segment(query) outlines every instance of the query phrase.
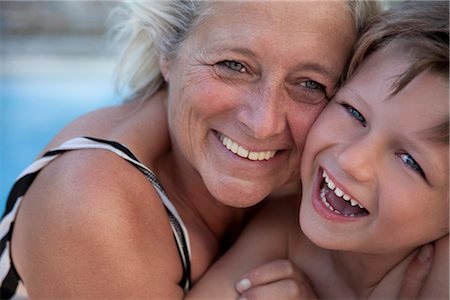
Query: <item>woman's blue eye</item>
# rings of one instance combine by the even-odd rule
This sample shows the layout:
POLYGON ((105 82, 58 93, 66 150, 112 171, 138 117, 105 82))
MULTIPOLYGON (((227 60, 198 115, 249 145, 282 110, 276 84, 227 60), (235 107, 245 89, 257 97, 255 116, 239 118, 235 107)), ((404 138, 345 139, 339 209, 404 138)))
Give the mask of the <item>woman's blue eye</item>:
POLYGON ((418 173, 422 176, 425 177, 425 175, 421 167, 420 166, 414 159, 410 154, 406 153, 399 153, 398 155, 402 160, 405 165, 412 170, 418 173))
POLYGON ((363 125, 363 127, 366 127, 366 121, 362 114, 357 110, 351 106, 347 104, 343 104, 343 105, 345 108, 351 115, 353 117, 363 125))
POLYGON ((324 86, 321 84, 315 81, 311 80, 307 80, 300 83, 302 86, 308 89, 317 90, 325 90, 324 86))
POLYGON ((228 68, 234 71, 240 72, 242 73, 246 72, 246 68, 245 67, 242 63, 235 61, 224 61, 220 63, 224 65, 228 68))
POLYGON ((323 85, 313 80, 302 80, 298 82, 297 81, 293 82, 288 85, 288 92, 291 97, 296 101, 305 103, 316 104, 321 103, 324 99, 328 99, 326 93, 326 87, 323 85))

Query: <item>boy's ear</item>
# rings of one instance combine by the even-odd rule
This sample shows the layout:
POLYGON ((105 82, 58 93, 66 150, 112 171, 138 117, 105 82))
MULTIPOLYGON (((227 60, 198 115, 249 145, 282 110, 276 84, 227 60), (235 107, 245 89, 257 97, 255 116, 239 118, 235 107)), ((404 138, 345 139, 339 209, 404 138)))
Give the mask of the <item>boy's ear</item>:
POLYGON ((169 78, 169 62, 168 58, 164 55, 161 55, 159 61, 159 68, 160 66, 161 73, 165 81, 168 82, 169 78))

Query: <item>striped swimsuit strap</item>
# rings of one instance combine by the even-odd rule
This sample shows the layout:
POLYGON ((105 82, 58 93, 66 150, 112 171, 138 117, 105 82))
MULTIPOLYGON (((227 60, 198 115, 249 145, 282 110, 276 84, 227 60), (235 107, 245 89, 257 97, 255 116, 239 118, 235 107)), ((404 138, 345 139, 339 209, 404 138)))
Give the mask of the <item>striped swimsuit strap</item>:
POLYGON ((147 179, 152 183, 160 197, 166 209, 182 263, 183 271, 183 276, 179 284, 185 291, 189 291, 191 284, 191 268, 190 264, 191 258, 191 252, 188 232, 181 218, 176 209, 170 201, 165 191, 153 172, 139 161, 129 149, 117 142, 90 137, 79 137, 67 141, 60 146, 47 152, 39 159, 34 162, 20 174, 8 197, 6 209, 3 218, 6 218, 10 214, 14 213, 18 206, 17 199, 21 198, 41 169, 61 154, 68 151, 86 149, 102 149, 110 151, 121 157, 130 163, 146 176, 147 179))

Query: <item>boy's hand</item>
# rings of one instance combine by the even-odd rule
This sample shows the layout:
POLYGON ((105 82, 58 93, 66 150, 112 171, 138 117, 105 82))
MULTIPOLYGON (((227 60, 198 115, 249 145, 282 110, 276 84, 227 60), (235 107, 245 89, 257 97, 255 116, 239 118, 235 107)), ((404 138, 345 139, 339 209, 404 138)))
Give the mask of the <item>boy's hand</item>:
MULTIPOLYGON (((293 263, 286 259, 279 259, 257 267, 242 276, 236 285, 236 289, 239 294, 239 299, 306 299, 318 299, 308 279, 293 263)), ((433 249, 432 243, 423 246, 415 257, 410 263, 406 271, 401 290, 398 299, 416 299, 426 279, 432 265, 433 249)))
POLYGON ((406 271, 399 297, 399 299, 416 299, 419 295, 419 293, 427 277, 432 265, 433 251, 434 251, 433 244, 427 244, 422 246, 418 253, 409 265, 406 271))
POLYGON ((244 299, 248 300, 255 299, 318 299, 307 277, 291 262, 285 259, 280 259, 264 264, 253 269, 241 277, 236 285, 236 289, 239 294, 239 299, 244 299))

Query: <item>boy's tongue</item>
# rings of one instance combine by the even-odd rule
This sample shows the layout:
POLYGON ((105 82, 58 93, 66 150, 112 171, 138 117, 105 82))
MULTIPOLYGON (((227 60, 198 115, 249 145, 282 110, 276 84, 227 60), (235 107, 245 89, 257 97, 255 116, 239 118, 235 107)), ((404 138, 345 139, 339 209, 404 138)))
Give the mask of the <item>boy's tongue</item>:
POLYGON ((326 199, 329 204, 342 215, 365 215, 367 214, 367 210, 360 208, 357 204, 356 206, 352 206, 349 201, 346 201, 340 197, 339 197, 331 190, 330 190, 325 184, 323 188, 326 191, 325 196, 326 199))

